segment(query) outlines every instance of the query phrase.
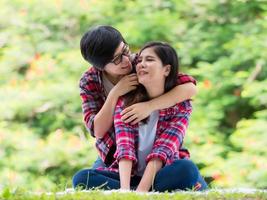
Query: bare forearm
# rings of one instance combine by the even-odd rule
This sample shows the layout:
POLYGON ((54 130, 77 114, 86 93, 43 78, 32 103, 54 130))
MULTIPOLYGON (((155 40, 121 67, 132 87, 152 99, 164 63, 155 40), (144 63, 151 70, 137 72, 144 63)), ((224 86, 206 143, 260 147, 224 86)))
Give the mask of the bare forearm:
POLYGON ((145 192, 149 191, 150 188, 154 181, 154 178, 156 174, 162 167, 162 161, 159 159, 153 159, 148 163, 142 178, 137 188, 137 191, 140 192, 145 192))
POLYGON ((195 85, 192 83, 188 83, 180 85, 179 85, 174 88, 168 92, 156 98, 149 101, 148 100, 149 106, 150 106, 152 111, 156 110, 163 109, 173 106, 178 103, 182 102, 193 97, 197 93, 197 89, 195 85))
POLYGON ((113 123, 113 116, 118 97, 115 93, 110 92, 103 106, 99 112, 96 115, 94 119, 94 133, 96 138, 102 138, 108 130, 109 130, 113 123))
POLYGON ((130 160, 125 159, 121 159, 119 162, 119 167, 120 183, 121 189, 126 190, 130 190, 130 181, 132 166, 132 161, 130 160))

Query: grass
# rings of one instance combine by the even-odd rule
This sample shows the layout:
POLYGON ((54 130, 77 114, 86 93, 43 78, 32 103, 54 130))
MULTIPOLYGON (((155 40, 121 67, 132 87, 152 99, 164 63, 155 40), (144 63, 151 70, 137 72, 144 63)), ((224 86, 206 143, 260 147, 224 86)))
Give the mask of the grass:
POLYGON ((172 199, 177 200, 200 200, 204 199, 215 200, 224 200, 228 199, 233 200, 267 200, 267 191, 260 190, 256 190, 251 192, 238 191, 216 190, 211 190, 207 192, 187 192, 165 193, 149 193, 143 194, 132 192, 104 191, 106 192, 97 190, 91 191, 66 192, 44 193, 38 193, 28 192, 21 189, 17 189, 13 191, 7 188, 0 192, 0 199, 7 200, 64 200, 125 200, 150 200, 155 199, 162 200, 168 200, 172 199))

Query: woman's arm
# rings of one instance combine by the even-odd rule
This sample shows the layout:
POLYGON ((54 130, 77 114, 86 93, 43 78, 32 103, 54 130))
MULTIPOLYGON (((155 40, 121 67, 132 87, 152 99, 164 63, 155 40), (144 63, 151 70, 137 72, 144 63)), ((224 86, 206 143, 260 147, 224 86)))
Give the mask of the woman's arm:
POLYGON ((163 127, 163 131, 154 143, 152 151, 147 157, 146 160, 148 163, 141 181, 138 186, 137 191, 142 192, 147 192, 150 188, 154 181, 156 174, 166 163, 170 163, 170 161, 173 157, 175 153, 179 152, 180 147, 182 144, 185 133, 188 123, 189 117, 191 113, 191 105, 189 101, 186 101, 179 104, 174 108, 172 116, 163 127))
POLYGON ((138 103, 128 107, 122 111, 122 120, 126 123, 136 124, 137 123, 149 116, 153 111, 167 108, 175 105, 176 104, 188 99, 192 98, 197 92, 196 86, 191 82, 180 85, 177 86, 170 91, 158 97, 146 102, 138 103))
POLYGON ((146 167, 145 171, 139 184, 136 190, 138 192, 148 192, 151 187, 153 184, 156 173, 162 168, 162 164, 163 165, 161 160, 157 158, 154 158, 149 161, 146 167))
POLYGON ((166 115, 167 119, 163 122, 159 122, 157 123, 162 123, 162 132, 161 132, 159 137, 155 140, 151 153, 147 156, 146 160, 148 163, 151 159, 156 158, 158 158, 162 160, 163 164, 168 163, 173 156, 174 154, 178 153, 183 143, 183 141, 189 122, 189 120, 192 110, 191 102, 188 100, 173 106, 175 107, 168 108, 168 110, 164 110, 167 112, 161 114, 166 115))
POLYGON ((137 160, 135 148, 135 137, 138 133, 138 127, 136 126, 132 126, 128 124, 125 124, 121 119, 121 112, 123 108, 124 103, 122 99, 119 99, 116 106, 115 110, 114 119, 114 125, 116 137, 116 145, 117 147, 114 156, 119 164, 119 169, 120 179, 121 189, 125 190, 129 190, 130 188, 130 180, 132 168, 133 165, 136 164, 137 160))
POLYGON ((186 129, 188 125, 189 117, 191 113, 192 109, 190 101, 185 101, 171 108, 173 112, 171 117, 168 121, 163 128, 163 131, 153 144, 152 152, 148 155, 146 159, 148 163, 141 181, 138 186, 137 191, 141 192, 145 192, 149 190, 154 181, 155 174, 162 168, 162 166, 166 164, 167 160, 171 158, 174 154, 178 152, 182 144, 186 129))
POLYGON ((119 169, 120 181, 120 185, 122 190, 130 190, 130 180, 131 176, 132 166, 133 161, 131 160, 129 160, 124 158, 119 161, 119 169))

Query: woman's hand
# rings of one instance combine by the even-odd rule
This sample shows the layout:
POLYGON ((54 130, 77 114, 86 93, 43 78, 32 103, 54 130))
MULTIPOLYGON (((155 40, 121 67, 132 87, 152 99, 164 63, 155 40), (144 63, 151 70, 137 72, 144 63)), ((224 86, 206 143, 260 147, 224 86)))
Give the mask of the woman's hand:
MULTIPOLYGON (((162 167, 163 166, 163 162, 158 158, 153 158, 153 159, 149 161, 146 167, 145 171, 139 184, 136 190, 136 192, 148 192, 151 187, 154 183, 155 180, 154 180, 157 173, 162 167)), ((153 190, 153 187, 152 188, 153 190)))
POLYGON ((139 84, 137 79, 137 75, 135 74, 130 74, 125 76, 113 87, 112 92, 116 94, 117 97, 119 97, 135 89, 136 89, 137 85, 139 84))
POLYGON ((140 102, 142 103, 137 103, 130 106, 124 109, 121 113, 122 117, 121 119, 126 123, 131 123, 131 125, 133 125, 148 117, 151 113, 153 111, 151 107, 149 102, 140 102))

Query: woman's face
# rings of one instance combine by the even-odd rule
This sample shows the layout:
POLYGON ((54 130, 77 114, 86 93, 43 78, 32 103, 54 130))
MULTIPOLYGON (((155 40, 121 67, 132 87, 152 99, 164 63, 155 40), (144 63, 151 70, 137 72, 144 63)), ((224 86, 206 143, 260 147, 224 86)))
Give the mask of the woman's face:
POLYGON ((147 48, 142 51, 138 60, 138 64, 136 66, 137 75, 139 83, 140 83, 145 86, 148 85, 153 85, 157 86, 158 84, 165 83, 165 79, 168 75, 169 74, 170 66, 169 65, 165 66, 163 65, 161 60, 160 59, 156 54, 154 51, 153 47, 149 47, 151 48, 147 48))
POLYGON ((108 74, 115 76, 125 75, 130 73, 132 69, 132 65, 130 61, 130 55, 129 46, 123 42, 121 42, 115 52, 112 61, 107 64, 106 65, 104 69, 108 74))

